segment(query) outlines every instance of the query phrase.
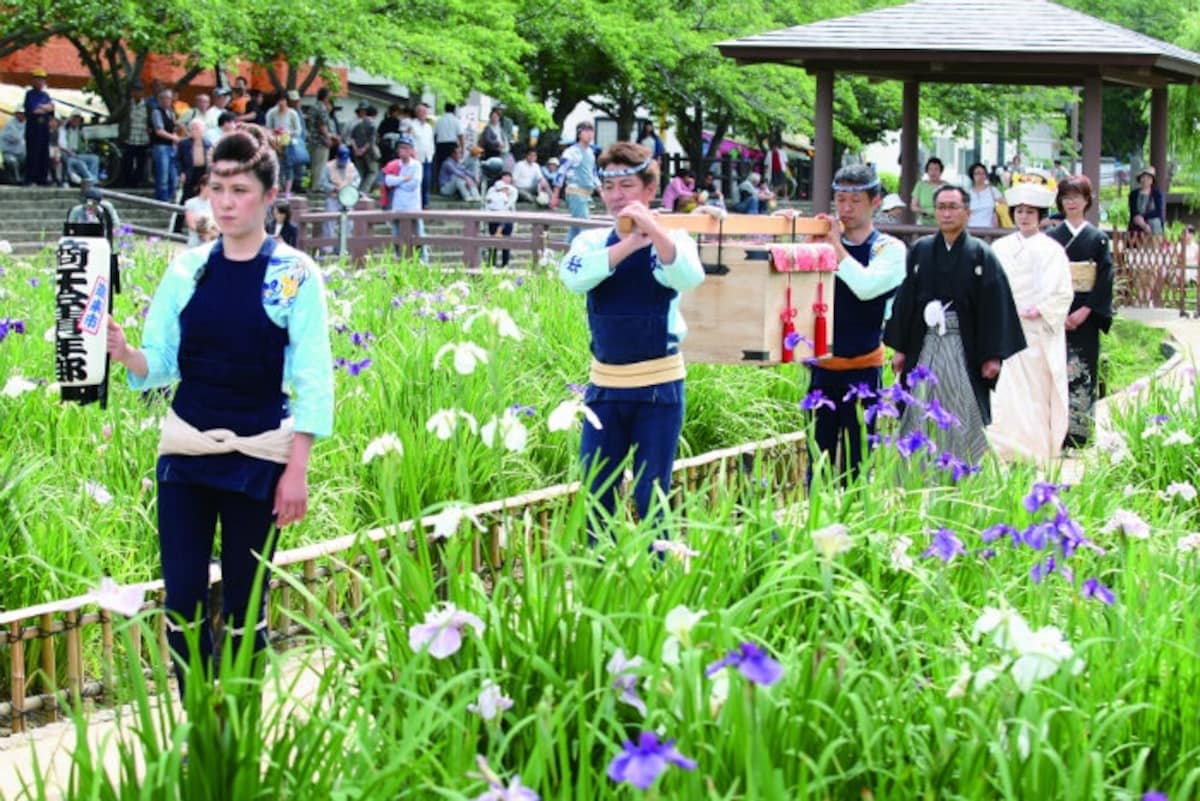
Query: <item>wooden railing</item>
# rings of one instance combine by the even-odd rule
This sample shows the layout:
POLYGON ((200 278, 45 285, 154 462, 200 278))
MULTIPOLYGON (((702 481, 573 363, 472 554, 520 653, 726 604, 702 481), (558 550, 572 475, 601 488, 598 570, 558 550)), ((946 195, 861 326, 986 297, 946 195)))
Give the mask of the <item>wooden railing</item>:
MULTIPOLYGON (((84 697, 99 697, 111 690, 115 651, 113 615, 87 596, 79 596, 0 614, 0 656, 10 667, 9 701, 0 704, 0 719, 10 720, 12 732, 23 732, 29 715, 40 713, 45 720, 57 720, 62 709, 84 697), (66 658, 66 671, 60 670, 59 657, 66 658), (99 665, 90 674, 84 665, 99 665)), ((306 630, 287 613, 295 609, 290 583, 279 575, 286 573, 324 599, 329 611, 344 621, 363 603, 364 593, 358 568, 371 560, 370 548, 385 559, 390 552, 412 550, 416 531, 428 534, 439 518, 429 517, 275 553, 268 606, 272 640, 293 636, 306 630)), ((770 477, 767 490, 754 483, 755 492, 770 492, 786 501, 802 491, 807 462, 804 433, 796 432, 676 461, 673 471, 674 501, 678 506, 683 494, 707 490, 714 502, 723 487, 732 491, 752 485, 748 476, 770 477)), ((485 527, 483 532, 464 524, 470 535, 472 569, 499 565, 504 555, 503 534, 531 521, 532 531, 542 542, 551 530, 551 521, 573 504, 581 486, 576 481, 481 504, 466 510, 485 527)), ((131 627, 132 649, 141 657, 150 646, 167 662, 166 615, 158 614, 152 617, 156 642, 143 644, 140 627, 131 627)), ((165 593, 161 580, 137 585, 152 596, 142 609, 162 609, 165 593)), ((216 564, 210 568, 210 610, 220 610, 220 571, 216 564)), ((305 600, 305 619, 315 616, 311 600, 305 600)))
MULTIPOLYGON (((563 214, 543 212, 500 212, 465 210, 425 210, 406 212, 387 211, 376 208, 373 200, 364 198, 355 209, 346 214, 349 230, 346 238, 348 254, 352 261, 360 261, 370 253, 413 255, 423 248, 448 250, 461 253, 462 262, 469 268, 480 267, 485 251, 508 250, 515 254, 528 253, 530 263, 539 264, 547 252, 566 250, 565 233, 569 227, 590 228, 612 226, 612 220, 602 216, 583 221, 563 214), (459 229, 454 232, 418 232, 418 222, 451 224, 459 229), (513 234, 508 237, 487 234, 487 223, 513 223, 513 234)), ((342 213, 310 210, 303 199, 292 199, 293 219, 299 229, 298 248, 310 253, 339 251, 342 213), (330 223, 334 236, 325 236, 325 226, 330 223)))
POLYGON ((1113 232, 1111 236, 1114 273, 1114 303, 1125 307, 1177 309, 1182 317, 1190 313, 1200 313, 1200 301, 1193 297, 1193 308, 1189 310, 1186 278, 1184 245, 1181 241, 1169 239, 1163 236, 1141 236, 1123 232, 1113 232))

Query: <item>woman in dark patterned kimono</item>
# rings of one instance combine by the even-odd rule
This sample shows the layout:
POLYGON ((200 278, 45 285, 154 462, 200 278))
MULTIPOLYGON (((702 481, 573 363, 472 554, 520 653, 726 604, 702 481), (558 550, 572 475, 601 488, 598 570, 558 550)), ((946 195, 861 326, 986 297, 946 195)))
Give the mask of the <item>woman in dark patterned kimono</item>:
POLYGON ((1090 437, 1098 384, 1099 334, 1110 329, 1114 312, 1112 306, 1113 270, 1109 237, 1083 218, 1093 202, 1092 184, 1086 176, 1073 176, 1057 184, 1057 206, 1066 219, 1047 234, 1064 246, 1071 264, 1074 297, 1066 323, 1068 387, 1070 415, 1065 447, 1083 446, 1090 437))

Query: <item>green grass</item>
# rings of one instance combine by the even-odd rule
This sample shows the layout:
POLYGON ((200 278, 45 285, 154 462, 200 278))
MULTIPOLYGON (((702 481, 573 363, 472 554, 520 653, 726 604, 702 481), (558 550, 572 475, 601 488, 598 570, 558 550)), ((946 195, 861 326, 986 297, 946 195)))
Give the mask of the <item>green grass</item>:
MULTIPOLYGON (((152 712, 141 663, 119 665, 119 682, 135 703, 115 742, 125 769, 111 780, 97 768, 99 752, 80 750, 68 799, 469 799, 488 790, 475 765, 480 755, 506 780, 517 774, 544 799, 972 799, 1138 799, 1152 787, 1182 800, 1200 794, 1200 738, 1192 699, 1200 696, 1200 552, 1182 552, 1179 538, 1200 528, 1200 507, 1168 493, 1198 474, 1197 456, 1185 437, 1200 438, 1200 396, 1193 387, 1181 400, 1155 385, 1115 416, 1126 456, 1112 443, 1090 456, 1086 481, 1060 493, 1064 512, 1097 547, 1056 554, 1061 568, 1036 584, 1030 574, 1050 553, 1005 537, 985 543, 982 533, 1001 522, 1022 530, 1054 521, 1053 510, 1028 511, 1024 501, 1036 476, 1029 468, 992 465, 954 485, 885 447, 872 453, 868 477, 847 488, 831 486, 821 464, 807 505, 787 508, 757 474, 685 495, 661 524, 613 521, 614 540, 587 549, 582 502, 552 520, 544 554, 517 525, 502 566, 485 578, 472 572, 469 526, 441 547, 442 571, 425 543, 361 567, 364 600, 346 627, 316 606, 312 619, 291 613, 317 632, 293 651, 270 654, 263 678, 231 664, 217 688, 195 681, 186 707, 152 712), (971 632, 987 607, 1012 609, 1035 629, 1056 626, 1083 667, 1061 666, 1023 690, 1013 677, 1011 656, 971 632), (610 780, 605 772, 624 741, 654 730, 699 764, 694 772, 671 768, 644 794, 610 780), (466 632, 461 650, 441 661, 409 645, 409 631, 446 600, 482 619, 483 633, 466 632), (725 700, 706 668, 743 642, 760 644, 784 669, 777 685, 759 688, 731 670, 725 700), (264 683, 289 698, 296 666, 306 662, 320 668, 315 696, 296 706, 255 703, 264 683), (633 671, 646 714, 621 701, 607 666, 618 648, 643 660, 633 671), (679 604, 705 613, 671 662, 664 657, 667 613, 679 604), (489 679, 514 701, 498 720, 487 722, 468 709, 489 679), (813 532, 835 523, 845 525, 851 548, 828 559, 814 546, 813 532), (1151 528, 1146 540, 1104 530, 1118 509, 1140 515, 1151 528), (943 527, 960 537, 964 551, 947 564, 923 554, 943 527), (649 543, 666 534, 697 550, 690 563, 652 556, 649 543), (997 680, 954 694, 957 676, 997 665, 997 680), (1097 579, 1116 594, 1112 607, 1082 594, 1087 579, 1097 579), (902 536, 911 538, 901 563, 894 551, 902 536)), ((431 366, 439 346, 464 339, 461 319, 439 322, 435 312, 454 308, 440 277, 410 265, 377 265, 331 280, 331 309, 346 323, 334 355, 374 361, 359 377, 338 373, 338 434, 318 447, 313 465, 313 515, 283 546, 394 522, 446 500, 482 501, 574 475, 578 433, 550 435, 544 418, 584 373, 582 304, 547 277, 506 289, 496 277, 470 283, 465 303, 508 309, 526 336, 505 341, 483 320, 468 335, 491 354, 485 368, 465 377, 431 366), (490 449, 463 429, 443 443, 424 428, 432 411, 455 405, 484 420, 516 402, 534 405, 529 449, 519 454, 490 449), (400 436, 405 455, 362 464, 365 443, 388 430, 400 436), (353 344, 350 334, 370 330, 376 337, 366 350, 353 344)), ((0 537, 5 600, 53 597, 84 588, 105 572, 127 581, 154 573, 153 495, 141 483, 152 474, 156 432, 141 425, 161 412, 119 386, 109 411, 60 405, 43 390, 0 400, 0 537), (100 506, 82 489, 86 479, 103 483, 115 500, 100 506)), ((685 454, 802 426, 796 402, 803 391, 800 371, 694 366, 691 371, 685 454)), ((0 378, 49 372, 47 265, 6 263, 0 317, 24 317, 29 331, 0 343, 0 378)), ((152 286, 162 263, 140 253, 127 283, 152 286)), ((1103 346, 1112 356, 1136 338, 1112 336, 1103 346)), ((133 289, 119 300, 127 316, 136 315, 133 289)), ((118 630, 155 622, 151 612, 118 630)), ((285 576, 300 600, 309 588, 285 576)))
POLYGON ((1162 346, 1169 338, 1169 334, 1163 329, 1151 326, 1123 317, 1118 313, 1108 334, 1101 338, 1102 380, 1110 393, 1132 384, 1136 380, 1146 377, 1168 360, 1162 346))

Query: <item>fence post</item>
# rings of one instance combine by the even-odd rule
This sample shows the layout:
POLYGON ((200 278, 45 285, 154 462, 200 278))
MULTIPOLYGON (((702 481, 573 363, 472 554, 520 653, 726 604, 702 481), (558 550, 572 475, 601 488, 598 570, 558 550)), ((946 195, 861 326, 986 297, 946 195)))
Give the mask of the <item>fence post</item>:
MULTIPOLYGON (((479 268, 481 260, 480 253, 481 248, 478 242, 465 242, 463 258, 466 267, 471 268, 479 268)), ((471 218, 463 221, 463 234, 464 238, 479 239, 481 226, 479 219, 471 218)))
POLYGON ((25 731, 24 712, 24 702, 26 690, 25 655, 24 643, 22 639, 21 621, 14 621, 9 624, 11 700, 12 717, 11 728, 13 733, 21 733, 25 731))

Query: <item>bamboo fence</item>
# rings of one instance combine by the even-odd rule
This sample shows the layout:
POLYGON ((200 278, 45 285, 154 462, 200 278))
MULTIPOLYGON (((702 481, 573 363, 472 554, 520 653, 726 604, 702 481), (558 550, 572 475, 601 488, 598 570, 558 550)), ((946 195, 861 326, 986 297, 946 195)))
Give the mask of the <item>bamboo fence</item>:
MULTIPOLYGON (((86 595, 0 613, 0 663, 9 666, 9 700, 0 704, 0 722, 7 722, 15 734, 35 720, 47 722, 59 719, 63 710, 79 704, 82 698, 102 698, 114 691, 114 617, 86 595)), ((371 548, 382 558, 414 549, 419 531, 428 538, 440 516, 432 516, 277 552, 273 560, 267 611, 272 641, 294 637, 307 631, 289 612, 303 610, 302 619, 314 619, 314 598, 323 598, 327 611, 346 622, 363 603, 364 593, 359 568, 371 561, 371 548), (311 592, 302 602, 292 597, 291 583, 280 574, 288 574, 311 592)), ((673 502, 678 505, 684 493, 707 492, 714 503, 722 491, 751 486, 750 474, 767 478, 767 490, 787 498, 803 490, 807 460, 804 432, 795 432, 676 461, 673 474, 673 502)), ((479 572, 499 565, 505 555, 505 532, 531 520, 532 530, 543 545, 554 519, 572 505, 581 485, 575 481, 480 504, 464 510, 466 516, 479 521, 483 531, 469 525, 471 541, 471 568, 479 572)), ((157 648, 164 664, 169 664, 166 640, 166 615, 153 614, 154 643, 143 643, 140 626, 130 627, 133 650, 141 660, 149 648, 157 648)), ((136 585, 151 595, 141 609, 162 610, 165 593, 161 579, 136 585)), ((220 610, 220 569, 210 566, 210 610, 220 610)), ((445 570, 448 566, 434 563, 433 570, 445 570)))

